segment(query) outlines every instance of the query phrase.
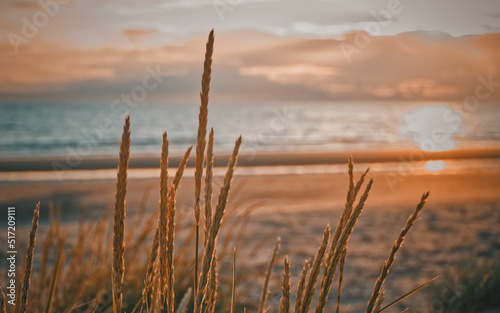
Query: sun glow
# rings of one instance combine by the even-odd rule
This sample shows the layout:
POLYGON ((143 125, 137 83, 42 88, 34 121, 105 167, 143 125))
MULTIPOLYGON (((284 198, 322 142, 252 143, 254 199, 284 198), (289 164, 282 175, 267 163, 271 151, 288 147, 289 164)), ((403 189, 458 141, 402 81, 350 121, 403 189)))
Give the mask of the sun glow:
POLYGON ((426 169, 436 174, 441 171, 447 167, 447 165, 444 161, 440 160, 436 160, 438 161, 427 161, 424 166, 426 169))

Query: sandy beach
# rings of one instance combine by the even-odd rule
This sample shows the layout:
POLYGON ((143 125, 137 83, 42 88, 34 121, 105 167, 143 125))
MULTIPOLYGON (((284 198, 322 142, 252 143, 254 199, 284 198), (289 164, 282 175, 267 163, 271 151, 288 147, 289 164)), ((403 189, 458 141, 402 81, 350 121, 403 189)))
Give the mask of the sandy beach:
MULTIPOLYGON (((419 221, 408 237, 387 283, 386 290, 386 299, 394 299, 420 284, 457 266, 482 259, 491 260, 498 257, 500 250, 500 192, 500 171, 492 170, 457 172, 437 175, 428 173, 401 176, 396 185, 389 183, 389 178, 398 173, 374 171, 375 183, 362 216, 350 242, 346 270, 343 303, 350 304, 349 312, 361 312, 370 294, 373 282, 394 240, 424 191, 431 191, 431 198, 419 221)), ((251 264, 241 264, 239 270, 251 269, 263 274, 276 237, 281 237, 280 261, 275 264, 271 289, 270 305, 278 305, 280 291, 279 282, 282 269, 282 257, 289 254, 292 264, 292 272, 295 283, 303 261, 312 256, 317 248, 323 230, 327 223, 335 226, 344 204, 347 185, 347 173, 253 175, 239 174, 237 170, 229 210, 241 212, 250 206, 254 206, 243 242, 238 245, 246 254, 261 241, 267 240, 258 256, 252 257, 251 264)), ((86 217, 97 217, 112 206, 114 200, 115 184, 112 179, 97 181, 84 181, 40 183, 4 184, 0 190, 0 207, 15 204, 24 224, 28 226, 36 200, 42 203, 42 231, 47 222, 49 203, 62 207, 62 220, 70 228, 77 223, 81 208, 85 208, 86 217)), ((158 179, 143 179, 129 179, 127 200, 127 212, 129 220, 137 213, 145 191, 151 191, 145 208, 150 213, 158 206, 158 179)), ((193 178, 188 175, 183 181, 178 198, 177 205, 184 218, 191 219, 193 203, 193 178)), ((415 307, 423 295, 417 294, 402 303, 415 307)), ((364 168, 356 165, 357 177, 364 168)), ((239 218, 237 212, 231 218, 239 218)))

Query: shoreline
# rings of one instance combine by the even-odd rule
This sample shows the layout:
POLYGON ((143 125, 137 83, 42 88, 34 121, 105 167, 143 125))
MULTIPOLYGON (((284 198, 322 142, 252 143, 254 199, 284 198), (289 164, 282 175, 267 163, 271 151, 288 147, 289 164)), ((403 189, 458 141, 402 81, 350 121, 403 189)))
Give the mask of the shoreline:
MULTIPOLYGON (((311 173, 268 175, 246 175, 236 172, 230 203, 234 204, 259 202, 261 207, 258 212, 266 214, 274 212, 304 212, 312 209, 322 211, 327 207, 341 209, 344 203, 348 176, 346 167, 342 166, 343 171, 335 173, 311 173)), ((500 171, 464 172, 453 174, 428 174, 400 176, 398 180, 392 181, 392 173, 381 171, 370 171, 369 177, 373 176, 376 180, 370 198, 369 205, 384 211, 397 206, 413 207, 422 193, 431 190, 431 202, 435 205, 446 205, 487 202, 492 203, 500 203, 500 171)), ((39 200, 45 208, 51 203, 60 203, 67 214, 76 213, 83 206, 90 211, 101 212, 113 204, 116 186, 116 172, 112 171, 114 178, 96 181, 77 180, 73 181, 54 181, 50 183, 28 182, 21 184, 13 182, 3 183, 0 189, 0 205, 6 206, 14 203, 22 210, 29 213, 26 220, 30 222, 33 207, 39 200)), ((127 202, 130 209, 129 213, 133 215, 140 205, 144 192, 151 191, 147 206, 152 210, 157 207, 158 199, 159 181, 157 177, 149 179, 139 179, 129 176, 129 186, 127 194, 127 202)), ((185 176, 182 181, 178 196, 178 204, 182 207, 192 207, 192 190, 195 179, 191 176, 185 176)), ((355 164, 355 176, 359 177, 361 172, 367 168, 361 164, 355 164)), ((222 176, 214 176, 218 181, 222 176)))
MULTIPOLYGON (((313 165, 326 165, 345 164, 350 155, 358 163, 420 162, 425 161, 440 160, 500 159, 500 147, 482 147, 480 148, 466 148, 437 152, 424 151, 417 149, 392 149, 364 150, 360 149, 335 151, 289 152, 268 152, 244 153, 238 156, 238 167, 313 165)), ((0 157, 0 172, 46 171, 61 170, 69 171, 76 170, 109 169, 115 169, 117 164, 117 156, 100 156, 78 157, 71 156, 67 157, 58 156, 28 157, 0 157)), ((129 169, 152 169, 159 168, 159 155, 131 155, 129 169)), ((215 167, 225 167, 230 154, 216 154, 215 159, 215 167)), ((183 155, 175 154, 170 157, 171 164, 178 164, 183 155)), ((188 167, 194 167, 193 152, 188 163, 188 167)))

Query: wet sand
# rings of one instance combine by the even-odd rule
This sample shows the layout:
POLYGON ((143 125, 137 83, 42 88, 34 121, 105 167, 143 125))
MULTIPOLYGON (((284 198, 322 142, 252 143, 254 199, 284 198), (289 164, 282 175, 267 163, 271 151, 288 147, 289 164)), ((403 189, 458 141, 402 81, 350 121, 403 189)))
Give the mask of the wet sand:
MULTIPOLYGON (((308 152, 302 151, 284 152, 262 151, 257 150, 249 152, 241 152, 237 166, 243 167, 260 166, 276 166, 334 164, 344 164, 350 155, 359 163, 408 162, 415 162, 431 160, 457 160, 480 159, 500 159, 500 147, 493 146, 465 147, 453 150, 437 152, 424 151, 411 146, 405 146, 398 149, 381 146, 373 149, 355 149, 325 152, 321 151, 312 151, 308 152)), ((75 153, 60 157, 14 157, 0 157, 0 172, 25 171, 81 170, 106 169, 115 169, 117 164, 117 156, 82 156, 75 153)), ((159 155, 139 155, 132 153, 129 168, 159 168, 159 155)), ((217 154, 215 158, 215 166, 223 166, 227 165, 228 154, 217 154)), ((183 154, 179 153, 170 156, 170 164, 178 164, 183 154)), ((191 158, 188 166, 193 166, 195 160, 191 158)))

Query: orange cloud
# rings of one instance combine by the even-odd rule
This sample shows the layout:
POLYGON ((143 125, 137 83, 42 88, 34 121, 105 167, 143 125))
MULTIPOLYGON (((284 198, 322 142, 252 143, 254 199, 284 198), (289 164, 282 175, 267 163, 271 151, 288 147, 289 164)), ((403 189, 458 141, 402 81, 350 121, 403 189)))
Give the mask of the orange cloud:
POLYGON ((154 29, 125 29, 124 31, 123 29, 123 34, 131 41, 136 41, 141 38, 153 35, 158 33, 158 30, 154 29))
MULTIPOLYGON (((340 39, 313 39, 281 37, 255 32, 229 32, 216 35, 213 76, 220 98, 229 101, 236 101, 240 98, 258 100, 291 98, 316 100, 320 99, 371 100, 378 99, 440 101, 461 100, 474 93, 479 83, 478 77, 491 78, 493 89, 487 100, 500 100, 500 34, 469 36, 456 38, 445 35, 429 37, 425 32, 408 33, 383 37, 369 37, 369 43, 351 55, 351 62, 347 60, 341 48, 342 43, 354 45, 355 33, 340 39)), ((30 43, 18 54, 14 54, 7 41, 0 44, 0 100, 15 97, 29 99, 31 94, 43 92, 48 97, 59 95, 70 98, 70 94, 86 95, 90 84, 112 86, 108 90, 123 88, 141 80, 146 66, 160 66, 171 75, 170 87, 157 91, 159 96, 192 99, 196 99, 206 38, 200 34, 190 39, 161 46, 133 48, 127 47, 97 48, 88 49, 37 42, 30 43)), ((155 36, 156 31, 152 29, 125 29, 122 34, 131 37, 155 36)), ((96 87, 92 94, 93 98, 108 92, 96 87)))
POLYGON ((326 67, 298 64, 293 64, 286 66, 260 66, 244 68, 240 69, 240 73, 245 76, 262 76, 271 81, 283 84, 298 83, 305 83, 309 77, 318 80, 327 80, 331 77, 336 75, 335 69, 331 67, 326 67))

